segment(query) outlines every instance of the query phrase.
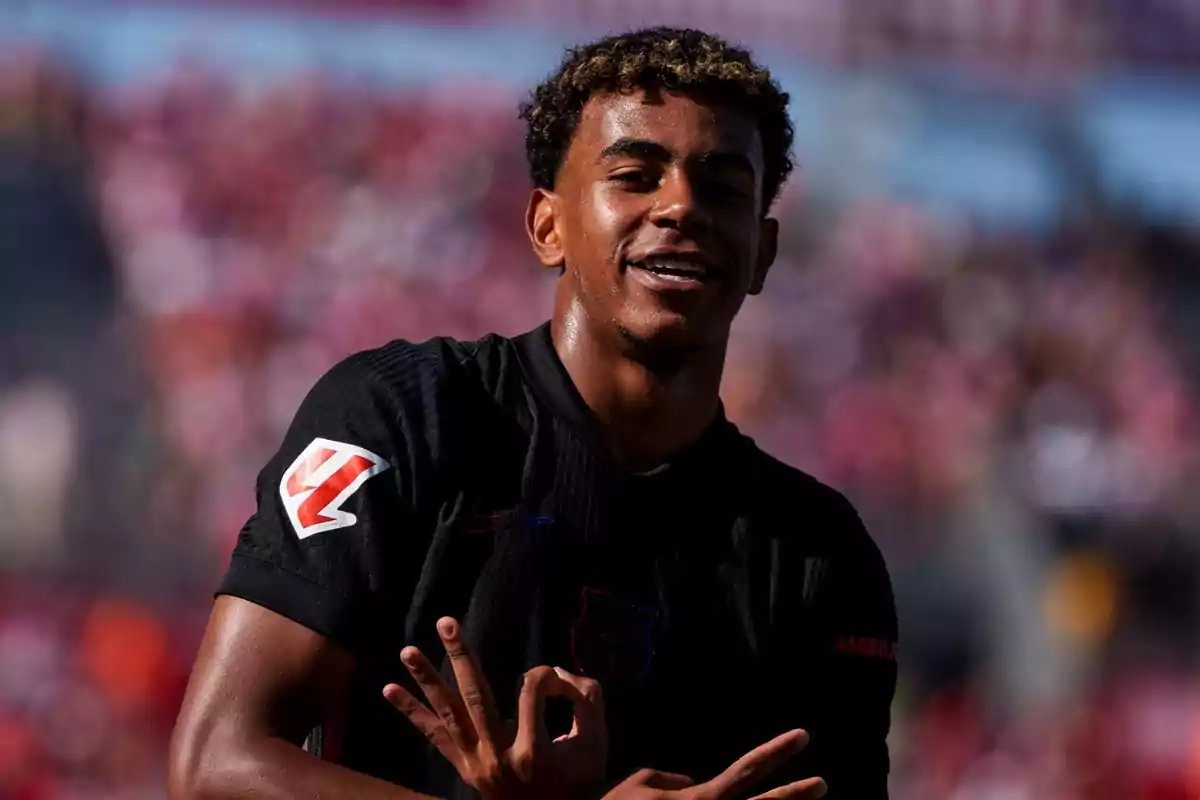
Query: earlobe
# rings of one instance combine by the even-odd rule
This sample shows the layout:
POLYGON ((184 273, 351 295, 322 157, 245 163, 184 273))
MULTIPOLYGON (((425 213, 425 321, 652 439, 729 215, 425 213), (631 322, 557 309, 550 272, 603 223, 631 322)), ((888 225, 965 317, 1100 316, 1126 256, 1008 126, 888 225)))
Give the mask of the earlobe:
POLYGON ((762 292, 767 275, 776 258, 778 247, 778 233, 779 229, 778 220, 771 218, 766 218, 761 222, 758 254, 754 274, 748 294, 757 295, 762 292))
POLYGON ((561 240, 558 228, 558 196, 546 189, 535 188, 531 194, 526 214, 526 229, 535 253, 540 262, 547 268, 561 268, 565 262, 561 240))

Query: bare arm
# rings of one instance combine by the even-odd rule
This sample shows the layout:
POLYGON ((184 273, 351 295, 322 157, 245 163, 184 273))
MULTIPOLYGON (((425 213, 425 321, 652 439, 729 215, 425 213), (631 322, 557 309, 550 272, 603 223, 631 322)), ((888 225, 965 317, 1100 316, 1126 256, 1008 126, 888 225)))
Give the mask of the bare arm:
POLYGON ((426 796, 316 758, 300 748, 308 732, 332 711, 344 706, 355 665, 354 656, 321 635, 270 610, 233 596, 217 598, 192 674, 170 746, 168 788, 172 800, 252 797, 256 799, 353 798, 364 800, 404 800, 426 796))

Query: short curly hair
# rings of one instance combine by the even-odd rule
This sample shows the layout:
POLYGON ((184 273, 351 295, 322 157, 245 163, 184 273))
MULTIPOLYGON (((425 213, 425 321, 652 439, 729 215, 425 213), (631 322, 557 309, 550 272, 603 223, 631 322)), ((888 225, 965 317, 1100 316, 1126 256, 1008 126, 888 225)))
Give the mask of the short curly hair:
POLYGON ((558 70, 533 90, 531 98, 520 106, 520 118, 527 123, 525 145, 530 174, 536 187, 552 189, 588 99, 595 94, 650 89, 699 94, 744 111, 758 125, 764 153, 763 212, 773 203, 792 169, 791 150, 794 133, 787 107, 789 98, 766 69, 755 63, 748 51, 733 46, 718 37, 698 30, 666 27, 653 27, 616 35, 568 50, 558 70))

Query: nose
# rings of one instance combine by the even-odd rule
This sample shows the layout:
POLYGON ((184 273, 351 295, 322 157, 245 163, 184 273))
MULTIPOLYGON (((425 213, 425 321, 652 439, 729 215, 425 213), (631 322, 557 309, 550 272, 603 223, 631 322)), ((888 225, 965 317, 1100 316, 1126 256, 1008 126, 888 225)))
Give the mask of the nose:
POLYGON ((656 225, 662 227, 681 229, 705 224, 706 216, 691 180, 683 169, 671 169, 663 176, 656 192, 649 219, 656 225))

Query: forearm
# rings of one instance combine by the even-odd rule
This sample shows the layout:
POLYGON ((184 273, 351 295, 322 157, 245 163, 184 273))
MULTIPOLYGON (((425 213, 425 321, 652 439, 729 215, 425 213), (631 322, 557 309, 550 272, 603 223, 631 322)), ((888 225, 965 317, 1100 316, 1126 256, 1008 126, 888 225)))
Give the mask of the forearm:
POLYGON ((173 769, 170 784, 170 800, 231 800, 235 798, 253 798, 257 800, 295 800, 341 798, 360 800, 429 800, 429 796, 349 769, 313 756, 290 742, 280 738, 265 738, 256 741, 210 748, 191 768, 173 769))

